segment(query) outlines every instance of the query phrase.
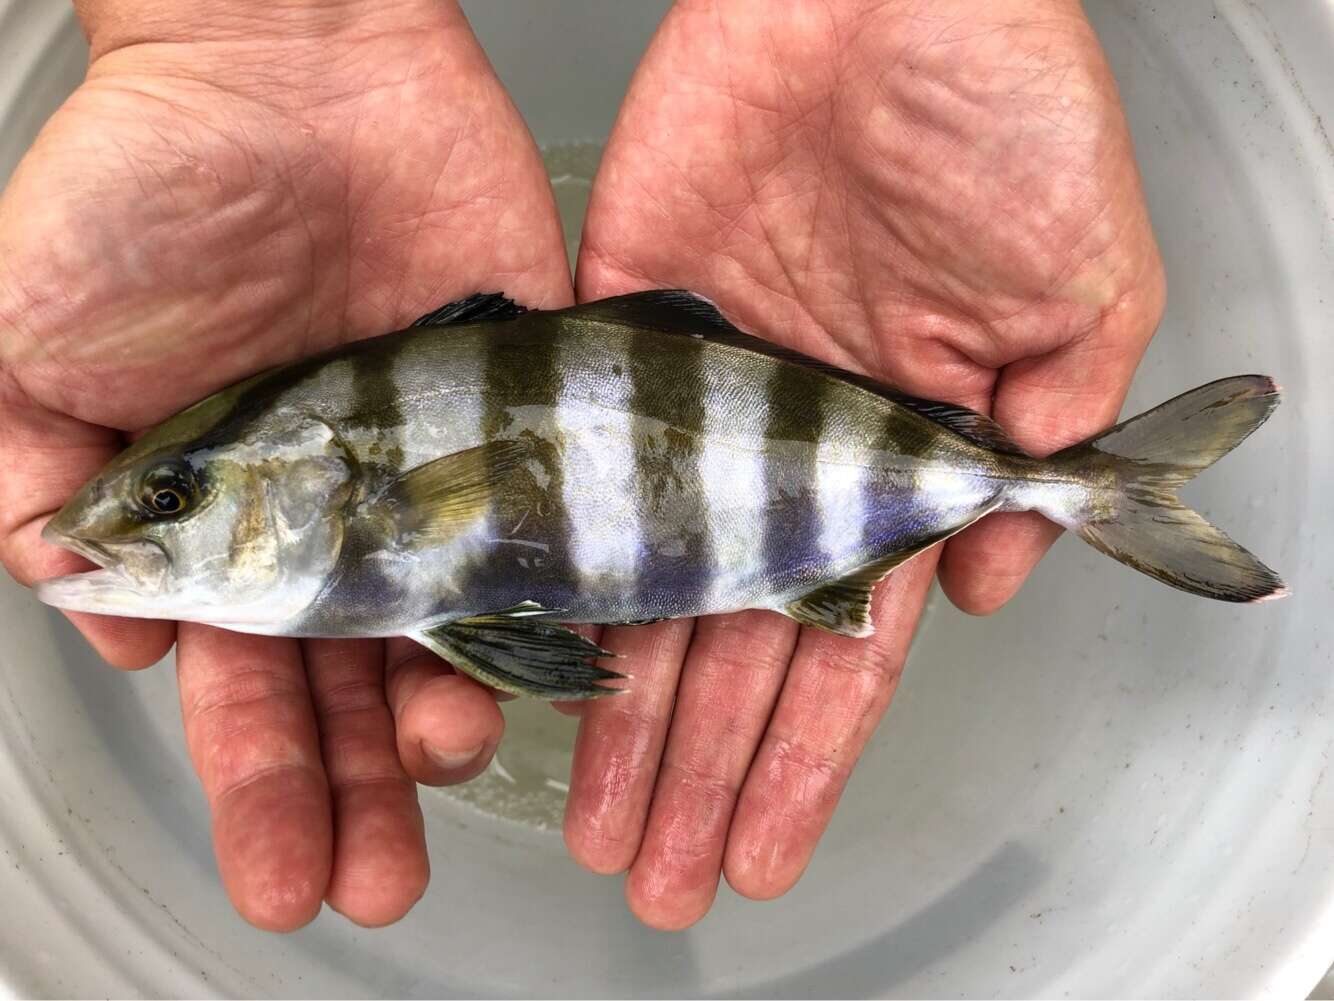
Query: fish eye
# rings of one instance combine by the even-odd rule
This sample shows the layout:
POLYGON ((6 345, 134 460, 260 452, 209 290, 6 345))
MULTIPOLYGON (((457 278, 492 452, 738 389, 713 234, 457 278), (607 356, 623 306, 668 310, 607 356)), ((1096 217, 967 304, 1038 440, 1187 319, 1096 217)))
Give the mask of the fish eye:
POLYGON ((155 511, 162 514, 173 514, 179 512, 184 506, 184 499, 176 490, 169 488, 164 488, 155 492, 150 499, 150 504, 155 511))
POLYGON ((171 516, 181 514, 188 508, 193 492, 193 483, 188 467, 172 464, 153 469, 143 478, 139 500, 140 504, 148 514, 155 516, 171 516))

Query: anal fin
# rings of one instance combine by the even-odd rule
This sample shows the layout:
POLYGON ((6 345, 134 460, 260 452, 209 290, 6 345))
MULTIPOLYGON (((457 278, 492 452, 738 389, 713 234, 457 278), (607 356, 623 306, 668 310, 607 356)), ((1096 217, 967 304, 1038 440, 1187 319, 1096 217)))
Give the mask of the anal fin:
POLYGON ((615 694, 623 689, 607 688, 601 683, 626 677, 595 665, 595 658, 614 656, 568 628, 540 619, 534 606, 527 603, 512 609, 450 622, 415 633, 413 638, 480 682, 511 694, 551 700, 584 700, 615 694))
POLYGON ((982 508, 965 521, 933 535, 913 546, 894 552, 856 568, 844 576, 819 586, 778 610, 801 624, 848 637, 863 638, 872 635, 874 631, 870 610, 873 587, 894 569, 938 543, 943 541, 992 511, 1000 504, 998 498, 982 508))
POLYGON ((845 576, 818 587, 785 606, 781 611, 801 624, 848 637, 861 638, 872 635, 875 630, 869 614, 873 587, 896 567, 928 547, 922 546, 863 565, 845 576))

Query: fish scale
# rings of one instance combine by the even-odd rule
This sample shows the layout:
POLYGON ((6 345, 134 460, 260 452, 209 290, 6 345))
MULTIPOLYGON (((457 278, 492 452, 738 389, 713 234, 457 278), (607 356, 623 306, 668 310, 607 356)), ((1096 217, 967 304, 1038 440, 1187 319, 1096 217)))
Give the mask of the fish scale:
POLYGON ((708 301, 680 290, 638 293, 555 311, 527 311, 499 295, 479 294, 442 307, 406 329, 254 376, 182 412, 129 447, 51 519, 44 537, 92 558, 102 569, 39 584, 42 599, 72 609, 206 622, 243 631, 296 636, 411 636, 491 686, 545 698, 588 698, 614 691, 615 673, 591 663, 605 653, 557 622, 624 623, 760 608, 849 637, 871 633, 871 588, 897 566, 994 510, 1036 510, 1122 562, 1183 590, 1229 601, 1258 601, 1287 593, 1275 573, 1175 499, 1178 487, 1256 430, 1278 402, 1278 387, 1261 375, 1212 382, 1045 460, 1026 455, 989 418, 953 405, 913 398, 740 332, 708 301))

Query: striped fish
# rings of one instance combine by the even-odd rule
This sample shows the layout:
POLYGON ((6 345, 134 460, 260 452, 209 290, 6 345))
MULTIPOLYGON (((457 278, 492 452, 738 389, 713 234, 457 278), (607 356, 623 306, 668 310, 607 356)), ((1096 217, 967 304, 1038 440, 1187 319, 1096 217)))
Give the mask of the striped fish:
POLYGON ((1248 602, 1286 593, 1275 574, 1176 499, 1176 489, 1259 427, 1279 400, 1272 380, 1246 375, 1209 384, 1047 460, 1027 456, 988 417, 954 406, 917 399, 743 334, 702 297, 656 290, 553 311, 527 311, 499 295, 477 294, 424 316, 413 327, 256 375, 180 413, 129 447, 50 521, 44 536, 97 562, 101 569, 41 583, 40 598, 67 609, 206 622, 240 631, 309 637, 411 636, 484 682, 509 692, 564 699, 604 695, 617 675, 593 662, 606 653, 558 623, 625 623, 762 608, 844 636, 869 635, 871 588, 893 568, 993 511, 1037 510, 1117 559, 1188 592, 1248 602))

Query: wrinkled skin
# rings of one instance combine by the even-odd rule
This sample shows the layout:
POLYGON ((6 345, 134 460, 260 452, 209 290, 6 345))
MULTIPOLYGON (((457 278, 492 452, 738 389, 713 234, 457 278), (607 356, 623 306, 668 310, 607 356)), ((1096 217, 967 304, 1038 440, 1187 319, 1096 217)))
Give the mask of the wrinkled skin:
MULTIPOLYGON (((1117 94, 1095 38, 1076 2, 1043 0, 774 4, 761 0, 682 0, 663 25, 639 68, 595 182, 577 277, 581 300, 653 285, 690 287, 716 300, 737 324, 812 355, 869 374, 920 396, 957 402, 994 415, 1024 447, 1043 455, 1111 423, 1163 307, 1163 279, 1117 94)), ((603 633, 603 645, 625 655, 637 683, 630 695, 584 709, 564 829, 574 857, 598 873, 628 870, 627 895, 634 913, 656 928, 684 928, 707 913, 723 872, 739 894, 766 899, 786 892, 803 872, 861 750, 892 697, 938 556, 934 550, 892 575, 876 594, 876 636, 863 642, 819 634, 762 611, 603 633)), ((991 612, 1013 595, 1058 531, 1036 514, 990 516, 948 543, 939 557, 940 581, 954 602, 970 612, 991 612)))
MULTIPOLYGON (((0 558, 25 583, 86 565, 38 540, 44 520, 130 438, 188 403, 259 368, 397 326, 444 300, 481 288, 501 288, 529 305, 558 306, 570 298, 559 231, 536 152, 452 4, 421 0, 378 3, 232 2, 224 8, 89 0, 80 9, 94 41, 91 77, 48 126, 0 201, 0 462, 24 475, 0 477, 0 558)), ((1076 6, 1063 2, 783 5, 737 0, 723 9, 691 1, 674 11, 642 64, 597 182, 579 278, 584 298, 655 285, 685 285, 711 296, 742 326, 916 392, 992 410, 1024 444, 1044 452, 1110 421, 1161 308, 1162 281, 1112 83, 1076 6)), ((575 857, 598 872, 624 871, 634 912, 658 927, 684 927, 708 910, 723 866, 738 891, 761 898, 784 892, 802 872, 858 753, 890 698, 932 568, 925 556, 880 589, 872 642, 804 634, 767 612, 606 632, 604 641, 629 657, 636 693, 591 707, 582 725, 566 833, 575 857)), ((491 694, 410 645, 272 640, 186 625, 73 616, 98 651, 123 668, 153 663, 175 639, 189 748, 208 794, 222 879, 242 915, 264 928, 295 928, 327 902, 364 925, 396 920, 422 892, 428 872, 413 783, 464 779, 483 768, 504 726, 491 694)), ((1038 520, 1011 515, 981 524, 947 546, 941 576, 957 603, 985 612, 1011 595, 1052 536, 1038 520)))
MULTIPOLYGON (((133 436, 207 394, 255 371, 351 339, 399 327, 429 308, 479 288, 501 288, 531 305, 563 306, 571 296, 561 233, 538 153, 455 5, 431 0, 368 4, 232 3, 212 6, 87 3, 79 11, 92 36, 93 60, 88 79, 48 124, 0 201, 0 463, 24 473, 0 477, 0 557, 24 583, 88 565, 37 538, 44 521, 133 436)), ((463 780, 485 767, 504 722, 491 694, 409 643, 272 640, 193 625, 72 615, 99 652, 121 668, 143 667, 162 657, 175 638, 187 742, 209 799, 220 874, 239 912, 262 928, 291 929, 313 918, 324 900, 360 924, 384 924, 403 915, 425 888, 428 868, 415 784, 463 780)))

